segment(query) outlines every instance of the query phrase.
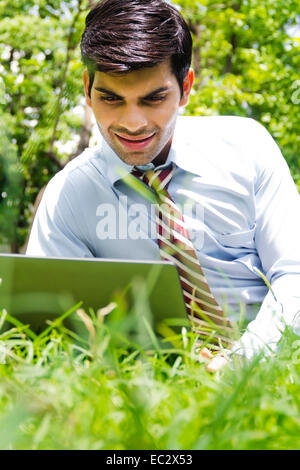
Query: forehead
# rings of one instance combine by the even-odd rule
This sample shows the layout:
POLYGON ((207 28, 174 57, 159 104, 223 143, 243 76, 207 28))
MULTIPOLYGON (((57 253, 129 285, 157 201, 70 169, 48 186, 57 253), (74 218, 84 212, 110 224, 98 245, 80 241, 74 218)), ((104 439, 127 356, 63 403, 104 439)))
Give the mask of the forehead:
POLYGON ((111 91, 118 92, 123 96, 130 93, 130 94, 143 95, 149 93, 155 89, 163 86, 171 89, 177 86, 177 81, 175 75, 172 73, 170 60, 168 60, 150 68, 146 68, 123 74, 115 74, 96 71, 93 86, 96 87, 101 87, 111 91))

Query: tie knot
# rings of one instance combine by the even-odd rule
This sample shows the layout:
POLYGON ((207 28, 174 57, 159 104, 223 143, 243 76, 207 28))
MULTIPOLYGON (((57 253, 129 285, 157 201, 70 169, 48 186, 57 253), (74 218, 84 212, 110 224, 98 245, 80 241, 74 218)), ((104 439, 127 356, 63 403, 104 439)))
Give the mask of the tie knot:
POLYGON ((155 193, 159 193, 163 191, 163 190, 167 190, 167 187, 175 171, 175 165, 172 163, 168 168, 159 170, 149 170, 144 172, 135 167, 132 171, 133 175, 139 178, 152 189, 153 189, 155 193))

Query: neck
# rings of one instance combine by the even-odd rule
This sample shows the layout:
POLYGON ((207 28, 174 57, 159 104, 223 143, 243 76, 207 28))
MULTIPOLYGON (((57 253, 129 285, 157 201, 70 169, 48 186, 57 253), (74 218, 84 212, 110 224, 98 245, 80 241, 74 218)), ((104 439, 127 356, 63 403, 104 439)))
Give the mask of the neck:
POLYGON ((159 154, 159 155, 152 160, 152 164, 153 163, 155 167, 162 165, 165 163, 168 157, 170 150, 172 142, 172 137, 171 137, 167 144, 159 154))

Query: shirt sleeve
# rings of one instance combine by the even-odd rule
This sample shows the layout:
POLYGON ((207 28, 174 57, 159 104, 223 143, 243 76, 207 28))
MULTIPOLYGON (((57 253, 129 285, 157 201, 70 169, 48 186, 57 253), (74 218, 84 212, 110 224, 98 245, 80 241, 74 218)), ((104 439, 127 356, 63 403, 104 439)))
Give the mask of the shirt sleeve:
POLYGON ((78 223, 81 219, 80 214, 75 215, 70 201, 74 198, 72 186, 65 181, 58 172, 48 184, 46 188, 35 217, 32 228, 26 252, 26 255, 33 256, 90 258, 94 256, 86 241, 84 240, 78 223))
POLYGON ((291 175, 287 164, 275 142, 267 131, 260 124, 256 123, 257 131, 256 141, 259 145, 259 151, 257 155, 257 177, 255 191, 256 221, 255 243, 262 265, 264 274, 271 287, 263 302, 255 320, 250 322, 243 336, 233 347, 233 351, 251 357, 255 353, 261 351, 268 355, 275 350, 286 326, 290 326, 299 334, 300 298, 300 197, 291 175))

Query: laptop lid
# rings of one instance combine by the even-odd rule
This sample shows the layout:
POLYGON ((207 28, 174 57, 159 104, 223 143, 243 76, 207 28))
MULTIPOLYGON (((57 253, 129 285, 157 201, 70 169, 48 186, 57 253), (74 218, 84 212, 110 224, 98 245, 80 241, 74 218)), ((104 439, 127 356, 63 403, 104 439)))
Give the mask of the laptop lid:
POLYGON ((154 262, 129 260, 108 259, 50 258, 0 254, 0 311, 5 308, 9 314, 28 324, 34 329, 44 327, 46 319, 52 319, 63 314, 82 300, 82 308, 87 310, 92 307, 96 313, 98 309, 105 307, 119 295, 122 295, 129 309, 143 292, 148 299, 152 313, 154 325, 166 319, 182 319, 182 325, 186 323, 187 316, 179 276, 176 266, 169 262, 159 261, 154 262))

